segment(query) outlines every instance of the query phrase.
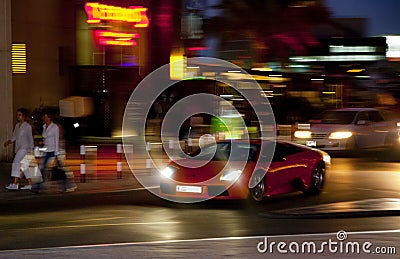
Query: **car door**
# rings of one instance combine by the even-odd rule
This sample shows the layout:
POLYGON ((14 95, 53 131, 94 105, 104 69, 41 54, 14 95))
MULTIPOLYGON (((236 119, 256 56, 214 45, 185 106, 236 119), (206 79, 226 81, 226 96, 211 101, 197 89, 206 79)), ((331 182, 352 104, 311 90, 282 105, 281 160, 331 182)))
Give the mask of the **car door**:
POLYGON ((286 143, 281 143, 277 142, 275 147, 275 151, 274 153, 273 160, 268 170, 266 182, 267 184, 268 192, 271 194, 276 194, 290 192, 294 190, 293 181, 300 175, 302 175, 302 171, 307 167, 303 160, 298 158, 297 154, 301 152, 299 148, 293 145, 286 143))
POLYGON ((368 111, 362 111, 357 114, 357 116, 355 121, 354 132, 355 136, 356 144, 358 148, 365 148, 369 147, 373 145, 373 132, 369 115, 368 111))
POLYGON ((381 147, 384 145, 386 137, 389 134, 390 130, 388 122, 386 121, 379 111, 370 111, 369 113, 369 117, 371 124, 372 137, 371 144, 369 147, 381 147))
POLYGON ((383 145, 387 131, 386 124, 384 119, 378 111, 363 111, 358 114, 355 127, 356 131, 356 143, 359 148, 371 148, 381 146, 383 145))

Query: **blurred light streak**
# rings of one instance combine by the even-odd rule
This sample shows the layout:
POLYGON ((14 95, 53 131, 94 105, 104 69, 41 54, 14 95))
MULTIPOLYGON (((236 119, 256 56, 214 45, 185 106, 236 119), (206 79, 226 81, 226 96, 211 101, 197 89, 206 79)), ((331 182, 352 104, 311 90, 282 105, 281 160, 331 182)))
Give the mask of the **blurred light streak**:
POLYGON ((170 79, 173 80, 180 80, 184 79, 185 75, 186 59, 183 54, 183 50, 182 49, 178 49, 171 52, 170 59, 170 79))
POLYGON ((138 44, 134 41, 130 40, 120 40, 104 39, 100 39, 99 42, 100 44, 104 45, 108 45, 125 46, 135 46, 138 44))
POLYGON ((253 68, 250 70, 259 71, 272 71, 272 68, 266 67, 264 68, 253 68))
POLYGON ((400 36, 396 36, 392 35, 394 36, 386 36, 386 40, 388 47, 387 51, 386 56, 388 59, 400 60, 400 36))
POLYGON ((347 72, 352 73, 357 73, 365 71, 365 69, 350 69, 348 70, 347 71, 347 72))
POLYGON ((376 52, 376 47, 368 46, 348 46, 334 45, 330 45, 329 47, 329 51, 332 53, 352 53, 356 52, 361 53, 372 53, 376 52))
POLYGON ((196 51, 207 50, 210 48, 206 47, 190 47, 186 49, 189 51, 196 51))
POLYGON ((130 38, 128 39, 134 38, 138 38, 139 36, 139 34, 135 33, 126 33, 122 32, 106 31, 98 30, 100 31, 96 31, 96 35, 100 37, 104 37, 121 38, 130 38))
POLYGON ((327 62, 331 61, 335 62, 346 61, 374 61, 385 60, 385 56, 381 55, 330 55, 328 56, 309 56, 290 58, 292 60, 298 62, 327 62))

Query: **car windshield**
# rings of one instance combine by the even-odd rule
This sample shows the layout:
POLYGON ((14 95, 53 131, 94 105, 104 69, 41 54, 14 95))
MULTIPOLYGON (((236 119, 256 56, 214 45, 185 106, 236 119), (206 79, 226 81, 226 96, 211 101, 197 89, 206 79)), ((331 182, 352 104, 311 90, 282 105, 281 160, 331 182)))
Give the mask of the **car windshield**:
POLYGON ((212 160, 215 161, 255 161, 259 149, 259 145, 253 144, 248 145, 245 143, 238 143, 222 142, 217 144, 216 151, 214 146, 210 145, 202 148, 191 154, 197 160, 201 160, 205 159, 211 155, 214 154, 212 160), (203 153, 202 155, 199 155, 201 150, 203 153))
POLYGON ((352 123, 357 112, 355 111, 327 111, 323 113, 322 114, 319 120, 312 120, 311 122, 315 123, 326 124, 348 124, 352 123))

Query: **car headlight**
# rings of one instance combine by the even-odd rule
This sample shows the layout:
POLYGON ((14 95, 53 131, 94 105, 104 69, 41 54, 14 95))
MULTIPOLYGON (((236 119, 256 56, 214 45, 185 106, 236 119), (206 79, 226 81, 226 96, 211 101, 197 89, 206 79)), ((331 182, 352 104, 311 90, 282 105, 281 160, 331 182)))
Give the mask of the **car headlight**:
POLYGON ((236 181, 238 179, 242 172, 241 170, 233 170, 222 174, 220 178, 221 181, 236 181))
POLYGON ((296 131, 294 132, 294 136, 297 138, 311 138, 312 131, 311 133, 311 131, 307 131, 301 130, 300 131, 296 131))
POLYGON ((332 132, 329 137, 329 139, 345 139, 349 138, 353 135, 352 132, 346 131, 339 131, 337 132, 332 132))
POLYGON ((323 153, 323 161, 328 165, 332 164, 331 163, 331 158, 329 154, 325 153, 323 153))
POLYGON ((166 167, 160 171, 160 172, 163 177, 170 178, 178 169, 174 167, 170 166, 168 166, 166 167))

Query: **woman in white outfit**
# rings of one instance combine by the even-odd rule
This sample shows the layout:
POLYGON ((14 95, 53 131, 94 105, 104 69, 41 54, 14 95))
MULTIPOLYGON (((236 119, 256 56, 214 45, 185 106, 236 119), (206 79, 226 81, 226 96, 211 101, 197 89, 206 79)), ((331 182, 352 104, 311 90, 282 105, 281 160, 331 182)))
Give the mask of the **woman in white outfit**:
MULTIPOLYGON (((43 156, 40 171, 42 172, 43 182, 57 178, 57 181, 59 184, 62 192, 69 192, 74 191, 76 187, 75 183, 66 178, 65 174, 59 179, 55 176, 49 177, 48 167, 52 167, 52 174, 54 173, 54 169, 62 164, 63 151, 59 149, 63 149, 62 140, 60 144, 60 128, 57 123, 53 122, 55 115, 49 111, 45 111, 42 118, 44 122, 42 135, 43 137, 44 145, 43 147, 45 151, 43 156), (61 156, 59 160, 59 155, 61 156)), ((40 189, 45 187, 42 185, 34 185, 32 190, 38 193, 40 189)))
POLYGON ((49 112, 45 112, 43 116, 44 125, 43 126, 43 130, 42 134, 44 142, 44 150, 45 148, 43 159, 41 170, 43 178, 43 182, 47 180, 48 176, 46 169, 49 160, 53 159, 52 166, 56 165, 58 161, 57 161, 59 153, 59 128, 57 124, 53 122, 53 114, 49 114, 49 112))
MULTIPOLYGON (((17 110, 17 123, 15 126, 13 133, 12 138, 8 140, 4 143, 4 147, 15 142, 15 154, 12 166, 11 175, 14 179, 12 183, 5 188, 13 190, 18 190, 18 186, 21 175, 21 161, 25 156, 28 152, 32 152, 34 145, 31 125, 27 121, 28 111, 22 107, 17 110)), ((29 183, 20 189, 31 189, 32 183, 28 172, 25 175, 29 183)))

